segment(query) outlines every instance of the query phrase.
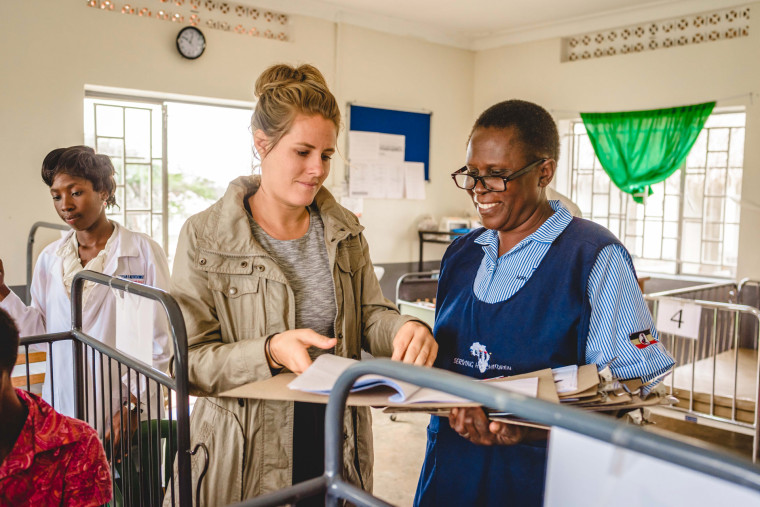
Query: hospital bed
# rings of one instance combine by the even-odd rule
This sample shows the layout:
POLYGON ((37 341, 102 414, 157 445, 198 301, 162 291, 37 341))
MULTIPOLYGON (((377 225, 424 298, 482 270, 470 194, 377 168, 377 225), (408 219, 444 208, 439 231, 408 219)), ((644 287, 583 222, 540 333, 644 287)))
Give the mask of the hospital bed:
POLYGON ((760 362, 758 358, 758 343, 760 334, 760 283, 748 280, 737 283, 732 282, 711 284, 645 295, 656 322, 659 308, 663 301, 694 304, 702 309, 697 338, 692 339, 661 332, 661 341, 674 357, 676 364, 673 374, 664 382, 671 394, 678 399, 678 403, 671 408, 658 408, 655 412, 661 415, 679 416, 688 421, 708 424, 751 435, 753 439, 752 461, 757 461, 760 439, 760 426, 758 422, 758 391, 760 387, 760 362))
MULTIPOLYGON (((76 417, 89 423, 102 437, 105 429, 113 430, 108 414, 113 413, 127 401, 125 393, 132 392, 137 398, 137 405, 144 412, 136 429, 129 420, 121 429, 123 435, 132 435, 132 439, 122 436, 118 449, 108 442, 103 442, 107 456, 121 455, 121 460, 109 459, 114 485, 114 506, 160 506, 166 495, 168 505, 193 506, 193 493, 191 471, 191 456, 199 453, 196 495, 208 465, 208 454, 203 443, 190 450, 188 374, 187 369, 187 341, 184 320, 176 302, 166 291, 87 270, 83 270, 74 277, 72 289, 72 330, 65 332, 20 338, 21 354, 31 363, 32 349, 44 347, 51 366, 55 349, 53 343, 70 343, 73 349, 74 362, 69 373, 74 377, 76 417), (82 293, 85 280, 158 302, 167 314, 174 350, 174 376, 155 370, 149 365, 119 351, 82 332, 82 293), (115 371, 126 384, 126 391, 119 393, 119 399, 112 400, 113 385, 104 390, 105 384, 111 382, 110 371, 115 371), (104 379, 95 385, 95 377, 104 379), (177 479, 170 480, 174 472, 177 479)), ((18 376, 22 389, 31 390, 34 379, 34 370, 21 365, 22 370, 18 376)), ((50 370, 51 383, 62 374, 50 370)), ((55 398, 50 402, 55 409, 55 398)))
POLYGON ((426 272, 418 272, 406 273, 399 278, 396 285, 396 304, 402 314, 416 317, 427 323, 432 329, 434 324, 435 310, 435 301, 438 281, 439 271, 428 271, 426 272))

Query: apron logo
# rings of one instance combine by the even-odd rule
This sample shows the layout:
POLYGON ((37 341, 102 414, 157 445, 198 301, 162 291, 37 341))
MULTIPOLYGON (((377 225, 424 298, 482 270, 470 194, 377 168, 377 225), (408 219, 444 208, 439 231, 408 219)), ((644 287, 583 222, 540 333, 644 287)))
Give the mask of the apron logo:
POLYGON ((470 355, 477 357, 477 368, 481 373, 485 373, 488 368, 491 354, 487 352, 486 347, 478 342, 474 342, 470 348, 470 355))
POLYGON ((648 329, 636 332, 629 335, 629 339, 632 344, 639 349, 643 349, 652 344, 658 343, 658 340, 651 335, 651 329, 648 329))

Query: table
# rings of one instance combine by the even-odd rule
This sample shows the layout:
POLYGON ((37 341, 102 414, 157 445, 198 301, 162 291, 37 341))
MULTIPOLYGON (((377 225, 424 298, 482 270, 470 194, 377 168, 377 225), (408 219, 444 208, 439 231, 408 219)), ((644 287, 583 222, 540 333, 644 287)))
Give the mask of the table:
POLYGON ((430 243, 447 244, 451 243, 451 236, 461 236, 467 233, 462 232, 442 231, 435 231, 421 230, 418 231, 419 241, 419 252, 418 271, 423 271, 423 249, 424 243, 430 243))

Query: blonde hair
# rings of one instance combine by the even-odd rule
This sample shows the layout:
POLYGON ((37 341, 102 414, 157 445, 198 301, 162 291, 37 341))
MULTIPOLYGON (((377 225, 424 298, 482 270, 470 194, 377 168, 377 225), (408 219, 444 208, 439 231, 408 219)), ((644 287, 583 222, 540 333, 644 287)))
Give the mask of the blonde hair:
POLYGON ((262 130, 270 140, 269 150, 289 131, 297 114, 303 114, 308 116, 319 115, 332 122, 338 132, 340 125, 340 111, 335 98, 328 88, 325 80, 319 69, 307 64, 296 67, 284 64, 277 64, 268 68, 260 75, 255 84, 255 96, 258 100, 251 119, 251 131, 262 130))

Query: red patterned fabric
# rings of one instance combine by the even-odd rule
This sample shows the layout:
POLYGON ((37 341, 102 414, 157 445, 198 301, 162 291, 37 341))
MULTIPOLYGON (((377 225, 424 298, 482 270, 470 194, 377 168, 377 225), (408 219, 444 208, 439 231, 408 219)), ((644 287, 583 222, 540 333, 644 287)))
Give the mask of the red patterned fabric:
POLYGON ((7 506, 33 505, 37 507, 50 506, 93 506, 105 504, 111 500, 112 488, 109 466, 102 446, 94 429, 82 421, 61 415, 53 410, 51 406, 37 396, 17 389, 16 394, 29 409, 26 422, 12 451, 0 465, 0 505, 7 506))

